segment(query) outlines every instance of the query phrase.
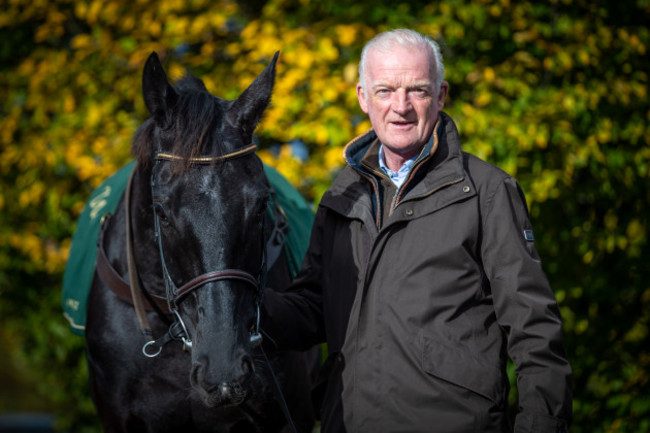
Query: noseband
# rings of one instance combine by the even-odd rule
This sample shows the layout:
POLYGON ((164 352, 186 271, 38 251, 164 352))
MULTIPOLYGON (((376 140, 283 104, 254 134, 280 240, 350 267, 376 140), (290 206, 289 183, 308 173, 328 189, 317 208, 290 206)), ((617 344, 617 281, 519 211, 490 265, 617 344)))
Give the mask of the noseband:
MULTIPOLYGON (((262 337, 260 331, 260 305, 265 285, 265 278, 267 269, 266 250, 264 243, 262 243, 262 264, 257 277, 244 270, 236 269, 227 269, 212 271, 196 277, 178 288, 169 273, 166 263, 158 214, 154 210, 154 226, 155 234, 158 244, 160 257, 162 265, 163 277, 168 308, 174 314, 174 321, 170 327, 168 333, 156 340, 152 340, 149 327, 149 340, 142 348, 144 356, 154 357, 161 353, 163 345, 172 340, 182 340, 184 349, 191 349, 192 343, 189 333, 178 311, 179 304, 192 292, 209 283, 225 280, 235 280, 245 282, 256 290, 256 322, 255 327, 250 336, 250 342, 254 345, 261 343, 262 337)), ((158 152, 155 157, 156 165, 162 161, 171 161, 186 160, 193 164, 209 164, 220 161, 230 160, 252 154, 256 148, 255 144, 240 150, 224 155, 213 157, 197 157, 188 159, 172 154, 158 152)), ((152 174, 151 180, 152 198, 155 185, 152 174)), ((143 333, 147 336, 147 331, 143 329, 143 333)))

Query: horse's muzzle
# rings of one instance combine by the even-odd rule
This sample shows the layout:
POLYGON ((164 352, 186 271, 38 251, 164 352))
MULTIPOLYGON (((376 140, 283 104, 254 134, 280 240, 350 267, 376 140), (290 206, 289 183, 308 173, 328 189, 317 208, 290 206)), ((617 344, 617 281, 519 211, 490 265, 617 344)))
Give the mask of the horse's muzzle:
POLYGON ((245 401, 248 394, 247 386, 254 372, 253 364, 248 356, 244 356, 241 361, 241 369, 232 376, 235 376, 232 380, 224 381, 211 380, 211 375, 206 373, 206 367, 202 364, 194 364, 190 377, 190 381, 193 388, 199 395, 204 404, 209 407, 219 407, 236 406, 241 404, 245 401))

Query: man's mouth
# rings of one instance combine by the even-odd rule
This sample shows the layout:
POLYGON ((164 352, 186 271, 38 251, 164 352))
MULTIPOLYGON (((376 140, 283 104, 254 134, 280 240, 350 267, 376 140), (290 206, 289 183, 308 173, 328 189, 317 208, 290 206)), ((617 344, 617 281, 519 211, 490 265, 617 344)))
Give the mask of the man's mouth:
POLYGON ((416 122, 412 121, 413 122, 405 121, 392 121, 394 122, 390 122, 390 124, 398 128, 406 128, 410 126, 415 125, 416 122))

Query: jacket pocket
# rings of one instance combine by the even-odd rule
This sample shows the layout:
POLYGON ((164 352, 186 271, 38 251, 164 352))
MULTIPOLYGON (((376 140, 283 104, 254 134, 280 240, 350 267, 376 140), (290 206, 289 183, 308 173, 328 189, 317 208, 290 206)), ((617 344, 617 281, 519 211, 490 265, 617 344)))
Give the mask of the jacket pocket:
POLYGON ((450 342, 444 342, 438 339, 423 334, 422 339, 422 368, 428 374, 455 385, 466 389, 490 400, 498 406, 503 406, 507 384, 505 374, 498 368, 489 364, 478 358, 466 348, 461 345, 454 345, 450 342))

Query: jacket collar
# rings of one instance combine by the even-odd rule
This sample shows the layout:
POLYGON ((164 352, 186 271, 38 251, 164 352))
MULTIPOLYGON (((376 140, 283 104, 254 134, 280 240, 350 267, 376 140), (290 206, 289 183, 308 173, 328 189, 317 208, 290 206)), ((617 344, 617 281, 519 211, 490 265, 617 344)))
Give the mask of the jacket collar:
MULTIPOLYGON (((451 162, 455 160, 458 164, 453 168, 450 167, 453 171, 462 173, 462 153, 457 128, 450 116, 443 112, 440 112, 438 121, 434 130, 434 136, 428 142, 420 153, 414 165, 416 167, 429 160, 436 167, 446 162, 451 162)), ((357 137, 347 144, 343 151, 343 155, 344 159, 349 166, 356 171, 368 172, 362 162, 367 153, 372 153, 378 151, 379 145, 375 131, 372 129, 357 137)), ((412 173, 408 176, 410 177, 415 173, 412 173)))
MULTIPOLYGON (((373 161, 372 165, 378 165, 376 162, 379 149, 381 144, 374 130, 371 129, 354 139, 346 145, 343 151, 343 157, 347 164, 353 168, 360 169, 363 161, 373 161), (372 154, 370 157, 366 154, 372 154)), ((443 126, 442 112, 436 125, 432 136, 424 147, 420 152, 416 160, 414 165, 417 165, 420 161, 429 157, 435 152, 443 126)))
MULTIPOLYGON (((421 154, 400 191, 400 201, 426 196, 441 189, 459 182, 465 178, 462 153, 457 129, 452 119, 447 114, 440 112, 440 120, 436 128, 438 140, 432 140, 431 147, 421 154)), ((377 138, 374 130, 370 130, 350 142, 344 149, 344 155, 347 165, 339 174, 331 186, 322 198, 320 204, 348 217, 361 219, 368 227, 376 225, 373 217, 377 209, 374 203, 374 194, 368 194, 368 181, 376 193, 377 182, 361 162, 377 138)))

